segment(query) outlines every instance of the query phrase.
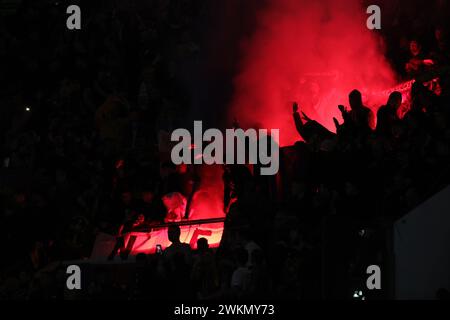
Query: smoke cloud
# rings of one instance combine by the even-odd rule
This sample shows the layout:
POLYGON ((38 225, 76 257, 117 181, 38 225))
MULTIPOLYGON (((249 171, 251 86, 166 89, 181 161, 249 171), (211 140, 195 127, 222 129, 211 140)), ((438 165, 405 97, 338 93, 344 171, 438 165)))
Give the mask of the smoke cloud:
POLYGON ((292 118, 292 101, 298 101, 301 109, 311 118, 320 122, 330 130, 335 131, 332 117, 342 120, 336 105, 341 104, 348 105, 348 93, 356 88, 362 92, 366 104, 374 109, 387 99, 380 92, 395 85, 395 76, 384 56, 383 42, 377 33, 367 28, 366 23, 368 16, 366 9, 358 0, 337 1, 333 0, 270 0, 258 13, 257 26, 252 36, 242 42, 242 58, 239 72, 234 81, 234 92, 229 115, 230 119, 237 118, 243 127, 280 129, 280 145, 290 145, 299 139, 292 118))

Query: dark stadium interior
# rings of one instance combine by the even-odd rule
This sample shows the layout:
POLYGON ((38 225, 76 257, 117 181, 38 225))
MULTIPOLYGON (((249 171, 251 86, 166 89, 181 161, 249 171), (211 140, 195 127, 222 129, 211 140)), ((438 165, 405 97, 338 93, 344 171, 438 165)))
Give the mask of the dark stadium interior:
POLYGON ((218 301, 340 299, 353 300, 420 299, 450 299, 450 240, 449 192, 450 171, 450 1, 348 1, 348 9, 342 1, 268 0, 70 0, 0 0, 0 275, 0 300, 133 300, 218 301), (273 176, 260 175, 260 164, 175 165, 170 157, 170 133, 177 128, 190 128, 196 119, 209 128, 257 128, 280 129, 279 172, 273 176), (67 290, 67 265, 80 265, 83 272, 82 290, 67 290), (66 7, 75 3, 82 9, 82 30, 68 30, 66 7), (378 4, 382 13, 382 29, 367 30, 367 5, 378 4), (367 289, 367 268, 372 265, 381 267, 381 290, 367 289))

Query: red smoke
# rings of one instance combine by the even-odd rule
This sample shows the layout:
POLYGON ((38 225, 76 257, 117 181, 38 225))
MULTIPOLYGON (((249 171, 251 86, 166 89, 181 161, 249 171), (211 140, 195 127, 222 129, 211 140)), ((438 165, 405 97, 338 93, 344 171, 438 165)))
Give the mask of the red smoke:
POLYGON ((253 35, 242 46, 243 54, 239 73, 235 80, 235 89, 230 116, 238 119, 243 127, 258 127, 280 129, 280 145, 290 145, 299 139, 292 118, 292 101, 297 100, 301 108, 309 117, 318 121, 334 132, 332 117, 336 117, 341 121, 337 105, 342 104, 348 106, 348 93, 357 87, 362 93, 368 107, 377 107, 388 98, 379 92, 395 84, 395 77, 384 57, 382 42, 377 33, 366 28, 366 21, 369 16, 359 0, 336 1, 332 0, 271 0, 259 13, 257 27, 253 35))

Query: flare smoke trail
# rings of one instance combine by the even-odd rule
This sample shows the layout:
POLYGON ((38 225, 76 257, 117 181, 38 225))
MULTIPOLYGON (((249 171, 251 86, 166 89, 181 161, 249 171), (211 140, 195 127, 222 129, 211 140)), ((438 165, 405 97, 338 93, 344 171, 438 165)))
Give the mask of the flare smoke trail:
POLYGON ((359 0, 347 0, 343 1, 327 0, 312 1, 308 0, 270 0, 264 8, 258 13, 256 29, 250 38, 242 43, 242 58, 239 72, 234 81, 235 92, 232 101, 229 115, 232 120, 235 116, 243 127, 280 128, 280 145, 290 145, 299 139, 292 118, 292 101, 298 101, 301 108, 309 117, 318 121, 334 132, 332 117, 342 120, 336 105, 341 104, 348 105, 348 94, 354 87, 361 91, 367 105, 373 108, 378 107, 387 97, 378 93, 396 84, 394 73, 385 59, 382 40, 376 32, 367 28, 366 21, 369 16, 359 0))

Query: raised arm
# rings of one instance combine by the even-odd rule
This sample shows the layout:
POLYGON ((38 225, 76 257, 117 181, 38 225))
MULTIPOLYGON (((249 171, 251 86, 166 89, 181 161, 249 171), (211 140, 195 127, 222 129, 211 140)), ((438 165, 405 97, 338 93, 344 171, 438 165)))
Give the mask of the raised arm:
POLYGON ((293 115, 296 128, 298 133, 302 136, 303 129, 304 125, 300 115, 298 111, 298 106, 297 102, 294 102, 293 107, 293 115))

